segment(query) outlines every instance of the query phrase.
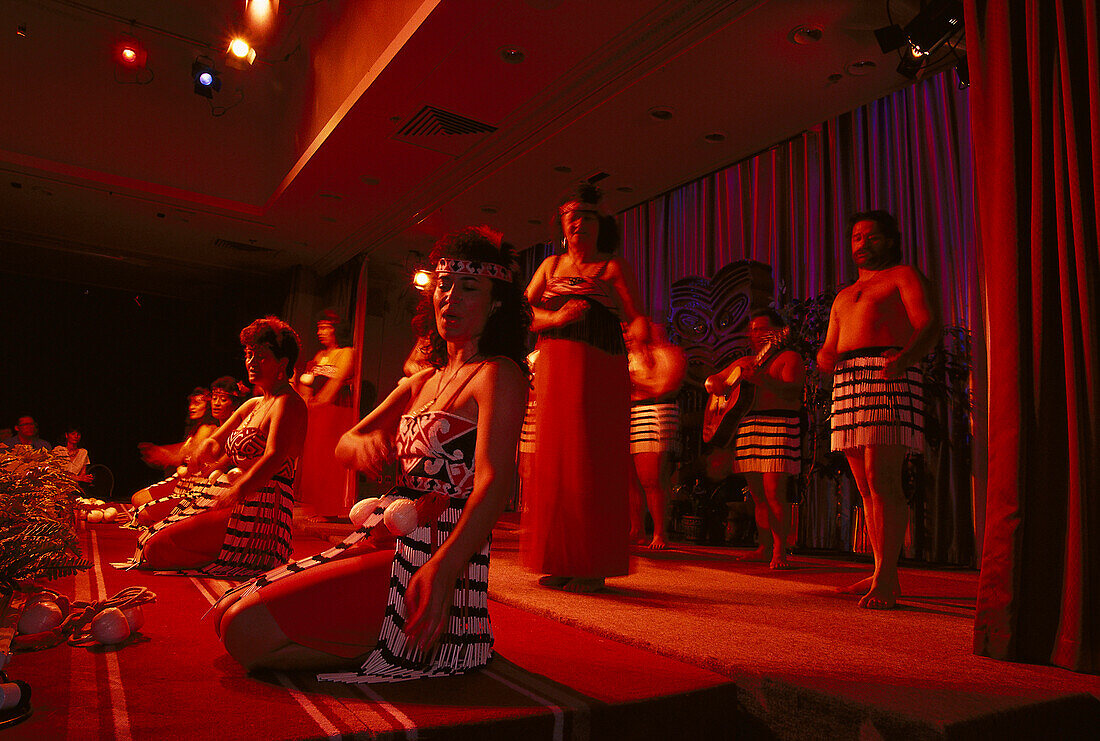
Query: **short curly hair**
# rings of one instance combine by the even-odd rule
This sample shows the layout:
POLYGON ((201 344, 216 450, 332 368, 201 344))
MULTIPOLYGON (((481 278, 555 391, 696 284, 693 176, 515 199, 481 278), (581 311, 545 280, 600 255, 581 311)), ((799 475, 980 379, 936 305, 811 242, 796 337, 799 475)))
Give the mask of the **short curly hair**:
MULTIPOLYGON (((512 281, 492 278, 492 300, 500 302, 500 306, 490 314, 478 343, 478 350, 484 357, 503 356, 510 358, 527 372, 526 341, 532 317, 532 313, 519 281, 519 271, 512 246, 506 243, 498 244, 486 228, 468 227, 456 233, 448 235, 438 241, 429 256, 428 263, 433 268, 442 257, 493 263, 507 267, 512 271, 512 281)), ((417 345, 423 348, 423 361, 438 369, 444 367, 447 361, 446 343, 438 332, 434 310, 433 296, 438 280, 434 275, 421 297, 413 322, 413 327, 419 339, 417 345)))
POLYGON ((288 375, 292 375, 300 352, 301 345, 299 336, 291 326, 276 316, 270 315, 254 321, 240 331, 240 342, 243 347, 254 346, 261 344, 268 346, 276 358, 288 360, 286 371, 288 375))

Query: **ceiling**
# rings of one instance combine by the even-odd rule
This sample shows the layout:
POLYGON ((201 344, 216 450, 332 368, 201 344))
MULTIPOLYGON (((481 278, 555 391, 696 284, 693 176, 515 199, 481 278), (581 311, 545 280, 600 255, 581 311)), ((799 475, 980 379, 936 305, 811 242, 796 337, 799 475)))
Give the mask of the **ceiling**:
MULTIPOLYGON (((425 252, 440 234, 471 223, 488 223, 521 248, 549 239, 553 202, 573 181, 600 173, 609 211, 622 210, 788 138, 815 124, 896 90, 909 82, 895 72, 896 57, 881 54, 871 31, 887 23, 887 2, 872 0, 283 0, 275 23, 256 44, 260 58, 246 71, 227 67, 224 52, 232 29, 246 29, 243 0, 7 0, 0 5, 0 62, 7 71, 0 122, 0 270, 171 294, 199 285, 279 274, 299 264, 324 275, 362 252, 376 265, 405 266, 410 251, 425 252), (221 71, 222 89, 210 100, 193 94, 189 69, 199 54, 209 57, 221 71), (138 39, 148 51, 147 69, 135 72, 113 63, 111 48, 124 34, 138 39), (791 40, 796 27, 819 28, 820 41, 802 44, 791 40), (523 62, 505 61, 503 49, 521 49, 523 62), (672 114, 662 120, 650 114, 658 107, 672 114)), ((915 14, 917 0, 892 0, 893 20, 915 14)))

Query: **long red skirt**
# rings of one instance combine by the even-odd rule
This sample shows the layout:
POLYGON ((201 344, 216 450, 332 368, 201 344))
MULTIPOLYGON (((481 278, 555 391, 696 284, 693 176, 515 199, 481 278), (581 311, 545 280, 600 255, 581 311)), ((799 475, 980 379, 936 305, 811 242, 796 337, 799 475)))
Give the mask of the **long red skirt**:
POLYGON ((335 448, 341 436, 356 424, 351 408, 330 404, 310 406, 307 436, 299 465, 297 501, 310 513, 322 516, 345 517, 348 513, 354 498, 351 492, 349 471, 335 460, 335 448))
POLYGON ((527 510, 524 515, 524 562, 535 573, 587 578, 623 575, 629 572, 628 537, 629 524, 628 489, 631 461, 629 451, 629 381, 626 356, 611 355, 582 342, 557 339, 540 339, 534 373, 536 406, 535 441, 530 480, 524 484, 527 510))

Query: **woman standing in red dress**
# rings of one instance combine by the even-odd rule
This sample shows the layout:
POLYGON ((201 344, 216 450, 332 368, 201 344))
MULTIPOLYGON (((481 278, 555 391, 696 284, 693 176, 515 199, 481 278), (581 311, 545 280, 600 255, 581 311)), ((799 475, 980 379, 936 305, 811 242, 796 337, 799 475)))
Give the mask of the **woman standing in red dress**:
POLYGON ((334 310, 326 309, 317 318, 317 336, 322 347, 297 380, 297 389, 309 407, 308 431, 299 471, 297 500, 310 514, 323 518, 345 518, 353 500, 347 469, 335 459, 335 449, 341 435, 354 426, 356 420, 353 408, 350 382, 354 375, 354 352, 347 337, 347 325, 334 310))
POLYGON ((532 571, 546 575, 539 583, 579 593, 602 589, 605 577, 628 574, 628 479, 632 475, 629 448, 630 400, 624 327, 643 358, 649 362, 649 319, 642 313, 636 280, 629 264, 613 254, 618 246, 618 231, 613 219, 599 215, 598 204, 602 195, 597 187, 584 182, 559 205, 558 218, 567 251, 547 258, 536 271, 525 291, 533 309, 532 330, 539 333, 535 371, 535 442, 530 481, 525 483, 526 510, 524 560, 532 571))

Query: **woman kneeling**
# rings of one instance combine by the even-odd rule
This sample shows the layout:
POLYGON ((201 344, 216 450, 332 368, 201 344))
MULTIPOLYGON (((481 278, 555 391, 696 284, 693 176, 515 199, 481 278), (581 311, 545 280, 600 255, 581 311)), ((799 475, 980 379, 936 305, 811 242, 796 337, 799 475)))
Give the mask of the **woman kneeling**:
POLYGON ((399 485, 368 507, 369 513, 358 530, 333 549, 267 574, 228 592, 216 606, 216 627, 229 653, 247 668, 322 669, 361 667, 350 673, 321 675, 322 679, 352 682, 391 681, 461 673, 485 665, 493 653, 487 601, 490 532, 513 491, 517 444, 528 382, 524 342, 531 315, 517 282, 511 251, 485 230, 468 229, 439 241, 431 255, 435 279, 421 302, 414 325, 427 349, 430 366, 399 385, 380 406, 341 438, 336 454, 346 465, 375 476, 386 461, 396 457, 399 485))

